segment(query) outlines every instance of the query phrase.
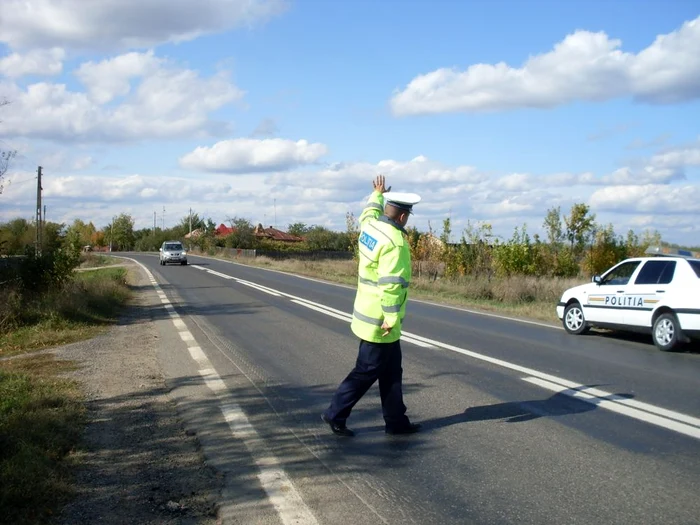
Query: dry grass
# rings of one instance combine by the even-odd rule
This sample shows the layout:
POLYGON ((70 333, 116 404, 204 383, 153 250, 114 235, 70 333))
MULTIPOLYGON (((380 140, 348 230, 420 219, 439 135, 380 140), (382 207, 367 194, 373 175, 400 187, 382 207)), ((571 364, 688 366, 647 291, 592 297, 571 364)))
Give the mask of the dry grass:
POLYGON ((76 275, 74 280, 59 290, 50 291, 41 295, 23 296, 18 289, 9 287, 0 291, 0 357, 56 346, 90 338, 100 333, 116 320, 117 315, 130 296, 130 292, 125 282, 126 270, 122 268, 107 268, 76 275))
POLYGON ((100 254, 96 254, 91 252, 82 253, 80 259, 80 268, 91 268, 102 267, 116 264, 122 261, 114 257, 100 254))
POLYGON ((78 385, 59 376, 62 372, 73 370, 73 363, 57 360, 49 354, 25 357, 0 362, 0 522, 17 524, 35 524, 47 522, 71 495, 71 486, 67 458, 78 442, 85 420, 85 413, 78 385))
MULTIPOLYGON (((439 279, 434 281, 427 278, 414 277, 411 287, 411 297, 440 303, 491 311, 549 322, 558 323, 555 308, 563 292, 568 288, 584 283, 585 279, 578 278, 532 277, 487 278, 486 276, 467 276, 455 279, 439 279)), ((328 260, 310 261, 290 259, 286 260, 277 260, 265 257, 247 258, 217 257, 256 267, 267 268, 354 286, 357 281, 357 263, 353 261, 328 260)))

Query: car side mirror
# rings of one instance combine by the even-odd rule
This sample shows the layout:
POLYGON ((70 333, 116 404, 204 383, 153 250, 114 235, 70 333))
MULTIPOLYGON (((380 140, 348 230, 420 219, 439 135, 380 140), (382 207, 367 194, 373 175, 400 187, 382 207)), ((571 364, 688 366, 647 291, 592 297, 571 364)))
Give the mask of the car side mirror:
POLYGON ((594 277, 593 275, 592 282, 593 282, 600 285, 602 281, 601 277, 599 275, 595 275, 594 277))
POLYGON ((162 252, 162 248, 163 247, 159 248, 159 252, 162 252))

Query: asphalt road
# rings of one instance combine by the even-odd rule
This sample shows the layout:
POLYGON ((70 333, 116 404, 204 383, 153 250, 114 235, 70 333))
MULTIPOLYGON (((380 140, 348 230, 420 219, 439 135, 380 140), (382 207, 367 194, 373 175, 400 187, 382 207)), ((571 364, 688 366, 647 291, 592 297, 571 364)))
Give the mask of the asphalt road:
MULTIPOLYGON (((409 417, 424 424, 424 432, 410 436, 392 437, 384 435, 377 386, 373 387, 354 410, 347 424, 358 433, 353 439, 335 437, 319 418, 336 386, 353 366, 358 346, 346 316, 351 312, 355 289, 192 255, 189 266, 159 266, 157 255, 127 253, 150 270, 256 432, 257 445, 240 454, 254 463, 257 449, 277 458, 309 514, 296 520, 278 509, 271 520, 284 523, 319 523, 636 524, 700 524, 700 353, 662 353, 646 338, 599 335, 569 336, 562 329, 410 301, 406 321, 407 340, 403 342, 404 394, 409 417)), ((271 500, 285 496, 266 489, 271 500)))

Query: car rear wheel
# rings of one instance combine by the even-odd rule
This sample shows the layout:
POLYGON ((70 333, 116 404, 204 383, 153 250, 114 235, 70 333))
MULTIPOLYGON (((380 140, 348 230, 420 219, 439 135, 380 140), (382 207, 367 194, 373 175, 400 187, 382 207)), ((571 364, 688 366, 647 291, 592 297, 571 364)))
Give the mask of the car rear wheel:
POLYGON ((680 326, 676 317, 673 313, 664 313, 659 316, 654 323, 652 333, 653 340, 656 346, 663 351, 673 351, 680 343, 681 333, 680 326))
POLYGON ((582 307, 577 301, 568 305, 564 311, 563 324, 566 331, 571 334, 578 335, 588 332, 590 328, 586 322, 582 307))

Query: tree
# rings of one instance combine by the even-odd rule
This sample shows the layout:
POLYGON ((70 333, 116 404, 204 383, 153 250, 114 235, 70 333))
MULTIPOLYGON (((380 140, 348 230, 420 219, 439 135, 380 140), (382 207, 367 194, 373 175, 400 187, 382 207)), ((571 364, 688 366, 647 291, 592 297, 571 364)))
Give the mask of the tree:
POLYGON ((447 245, 450 241, 451 233, 451 219, 452 218, 448 217, 443 220, 443 231, 440 236, 440 240, 447 245))
POLYGON ((360 256, 359 249, 359 243, 358 243, 360 231, 360 226, 358 221, 352 212, 348 211, 346 214, 346 231, 349 245, 347 247, 348 250, 353 252, 355 261, 358 261, 360 256))
POLYGON ((111 242, 114 250, 115 246, 117 250, 128 250, 135 244, 134 225, 134 218, 127 214, 123 213, 114 219, 111 225, 107 227, 106 235, 111 242))
POLYGON ((197 213, 193 213, 190 215, 188 214, 181 219, 180 222, 176 228, 181 232, 181 236, 183 236, 190 233, 190 223, 191 225, 191 230, 201 229, 205 228, 206 224, 203 218, 201 218, 197 213))
POLYGON ((301 222, 297 222, 295 223, 289 224, 287 231, 290 234, 295 235, 301 237, 305 236, 309 232, 309 227, 305 223, 301 222))
POLYGON ((573 253, 577 255, 581 254, 595 226, 595 214, 589 215, 590 207, 582 203, 577 203, 572 206, 569 216, 564 218, 566 226, 566 236, 570 243, 570 247, 573 253))
POLYGON ((226 237, 225 243, 226 247, 230 248, 251 249, 255 248, 255 241, 254 228, 248 219, 237 217, 227 219, 234 231, 226 237))
POLYGON ((560 207, 548 209, 543 225, 546 232, 549 244, 554 248, 558 247, 564 239, 560 207))
MULTIPOLYGON (((11 162, 16 156, 17 151, 11 150, 0 150, 0 195, 3 191, 3 179, 10 166, 11 162)), ((3 99, 0 103, 0 107, 3 107, 9 104, 9 101, 3 99)))
POLYGON ((96 232, 95 225, 91 222, 86 224, 80 219, 75 219, 72 225, 67 228, 65 235, 66 246, 73 250, 75 252, 80 252, 84 246, 91 245, 93 236, 96 232))
POLYGON ((25 247, 33 244, 35 240, 35 229, 34 225, 25 219, 21 218, 17 218, 0 225, 0 243, 1 253, 11 255, 19 255, 24 253, 25 247))

